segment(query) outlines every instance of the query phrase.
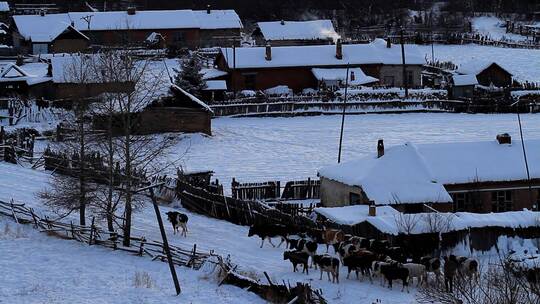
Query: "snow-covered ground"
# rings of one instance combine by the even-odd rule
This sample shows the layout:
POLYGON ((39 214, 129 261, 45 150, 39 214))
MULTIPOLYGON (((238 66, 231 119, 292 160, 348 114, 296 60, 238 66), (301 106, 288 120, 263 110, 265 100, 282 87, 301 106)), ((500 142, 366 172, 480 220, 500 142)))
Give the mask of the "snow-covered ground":
POLYGON ((477 32, 481 34, 489 37, 494 40, 508 40, 517 42, 527 40, 528 37, 517 34, 511 33, 507 33, 505 26, 505 21, 498 18, 494 16, 482 16, 480 17, 475 17, 471 19, 473 32, 477 32))
MULTIPOLYGON (((78 287, 70 296, 83 298, 89 294, 104 292, 96 298, 103 299, 100 303, 105 303, 108 296, 121 302, 134 303, 152 303, 171 298, 173 290, 169 280, 169 274, 165 264, 114 252, 104 249, 82 245, 73 241, 53 240, 42 235, 45 240, 39 243, 41 247, 31 244, 27 247, 14 243, 18 240, 8 241, 5 246, 0 240, 0 255, 9 257, 0 262, 1 269, 9 271, 8 278, 0 278, 0 295, 11 296, 20 302, 7 303, 25 303, 26 298, 21 298, 27 290, 31 293, 44 289, 48 298, 64 303, 60 295, 78 287), (132 291, 128 288, 136 271, 147 271, 157 282, 158 290, 149 290, 149 294, 139 291, 123 302, 121 295, 132 291), (63 284, 62 277, 73 277, 72 282, 60 288, 55 286, 63 284), (30 255, 38 261, 22 265, 30 255), (18 289, 16 282, 28 282, 23 289, 18 289), (32 268, 34 263, 48 264, 36 269, 32 268), (146 302, 139 301, 140 293, 147 296, 146 302), (115 284, 105 284, 107 279, 113 280, 115 284), (116 268, 112 268, 115 263, 120 265, 116 268), (49 276, 46 271, 54 271, 49 276), (29 255, 21 254, 29 251, 29 255), (41 272, 34 275, 34 271, 41 272)), ((198 250, 208 251, 212 250, 224 256, 230 255, 233 262, 240 265, 239 270, 249 276, 259 278, 265 283, 263 271, 267 271, 274 282, 288 281, 292 284, 298 281, 310 282, 315 288, 322 288, 324 297, 331 303, 371 303, 380 298, 383 304, 402 304, 415 303, 414 298, 416 290, 412 287, 410 293, 403 293, 396 287, 391 291, 379 285, 378 281, 371 285, 368 281, 359 282, 355 279, 346 280, 346 271, 342 266, 339 285, 328 283, 325 276, 320 282, 318 272, 311 269, 310 274, 293 273, 291 263, 283 260, 283 245, 279 248, 272 248, 267 242, 264 248, 259 248, 261 239, 248 237, 248 227, 235 225, 225 221, 217 220, 179 209, 189 216, 189 232, 187 238, 174 235, 168 223, 166 229, 170 243, 185 248, 192 248, 196 243, 198 250)), ((47 213, 46 209, 32 194, 46 186, 50 175, 48 172, 36 171, 19 166, 0 162, 0 171, 4 173, 0 177, 0 199, 5 200, 12 198, 17 202, 25 202, 40 214, 47 213)), ((182 271, 179 275, 187 297, 185 303, 205 303, 227 303, 228 301, 214 300, 214 295, 231 298, 231 303, 256 303, 250 294, 237 294, 235 289, 228 287, 224 290, 213 283, 197 281, 196 273, 179 267, 182 271), (238 297, 235 302, 233 296, 238 297)), ((159 240, 160 236, 152 207, 149 205, 134 215, 133 235, 159 240)), ((74 214, 65 220, 76 219, 78 215, 74 214)), ((171 208, 161 207, 162 214, 171 208)), ((0 221, 0 231, 4 230, 0 221)))
POLYGON ((18 304, 51 303, 86 303, 90 304, 111 303, 232 303, 265 303, 259 297, 232 286, 224 285, 220 287, 211 279, 205 279, 203 273, 191 269, 178 267, 177 270, 183 292, 178 298, 175 294, 167 264, 153 261, 148 258, 137 257, 123 252, 116 252, 97 246, 90 246, 77 242, 57 239, 38 232, 30 226, 18 225, 13 221, 0 215, 0 268, 3 272, 0 276, 0 303, 18 304), (149 274, 150 280, 148 285, 135 283, 137 274, 149 274))
MULTIPOLYGON (((316 117, 270 118, 220 118, 212 120, 213 136, 190 135, 185 137, 174 150, 180 155, 187 151, 182 161, 184 166, 189 170, 211 169, 217 172, 215 176, 229 189, 231 177, 236 177, 238 181, 253 182, 271 180, 282 180, 305 179, 316 176, 318 168, 337 162, 341 116, 318 116, 316 117)), ((351 116, 345 118, 342 161, 363 157, 368 153, 376 151, 377 139, 384 139, 386 146, 401 144, 408 141, 415 143, 426 143, 493 140, 498 133, 508 132, 515 138, 519 137, 517 118, 515 114, 486 115, 482 114, 418 114, 374 114, 351 116)), ((540 115, 522 115, 525 138, 540 138, 540 115)))
MULTIPOLYGON (((540 82, 540 50, 536 49, 521 49, 507 48, 488 46, 482 46, 474 44, 468 44, 464 45, 434 45, 434 50, 435 60, 444 61, 451 61, 456 64, 460 65, 472 61, 480 60, 485 61, 493 61, 500 64, 511 72, 516 80, 525 81, 540 82)), ((432 54, 430 45, 419 45, 420 50, 424 53, 426 58, 431 59, 432 54)))

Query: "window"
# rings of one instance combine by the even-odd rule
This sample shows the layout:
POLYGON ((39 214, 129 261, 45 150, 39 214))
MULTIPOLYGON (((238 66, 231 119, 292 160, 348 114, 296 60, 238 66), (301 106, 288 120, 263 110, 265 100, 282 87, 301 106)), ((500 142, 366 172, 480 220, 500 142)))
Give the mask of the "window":
POLYGON ((482 208, 480 204, 481 202, 478 192, 465 192, 461 193, 450 193, 453 200, 454 206, 454 212, 480 212, 482 208))
POLYGON ((492 199, 492 211, 495 212, 501 212, 510 211, 513 209, 512 206, 512 191, 507 190, 505 191, 495 191, 491 192, 492 199))
POLYGON ((173 42, 176 43, 180 43, 184 42, 185 39, 184 34, 185 33, 179 32, 175 32, 173 35, 173 42))
POLYGON ((460 212, 467 211, 466 207, 467 203, 467 194, 465 193, 455 193, 451 195, 454 203, 454 211, 456 212, 460 212))
POLYGON ((249 74, 244 74, 244 81, 245 89, 254 90, 255 90, 256 86, 256 75, 255 73, 251 73, 249 74))
POLYGON ((356 193, 350 192, 349 196, 350 198, 350 205, 357 205, 361 204, 361 197, 360 195, 356 193))

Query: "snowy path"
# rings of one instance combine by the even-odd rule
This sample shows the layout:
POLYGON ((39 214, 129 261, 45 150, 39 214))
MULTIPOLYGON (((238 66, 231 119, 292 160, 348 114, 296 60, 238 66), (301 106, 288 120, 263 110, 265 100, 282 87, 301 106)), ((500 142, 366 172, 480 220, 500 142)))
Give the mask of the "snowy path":
MULTIPOLYGON (((188 136, 176 146, 174 153, 182 154, 188 149, 182 163, 188 170, 210 169, 216 172, 215 176, 229 189, 231 177, 235 177, 240 181, 253 182, 277 179, 282 181, 315 177, 319 168, 336 162, 341 116, 320 116, 316 117, 272 118, 219 118, 212 121, 213 137, 194 135, 188 136)), ((379 138, 384 139, 386 146, 401 144, 408 141, 419 143, 494 140, 497 133, 509 132, 516 140, 519 135, 516 115, 454 114, 378 114, 346 116, 342 160, 350 160, 376 151, 376 143, 379 138)), ((523 115, 524 135, 528 138, 540 138, 540 115, 523 115)))

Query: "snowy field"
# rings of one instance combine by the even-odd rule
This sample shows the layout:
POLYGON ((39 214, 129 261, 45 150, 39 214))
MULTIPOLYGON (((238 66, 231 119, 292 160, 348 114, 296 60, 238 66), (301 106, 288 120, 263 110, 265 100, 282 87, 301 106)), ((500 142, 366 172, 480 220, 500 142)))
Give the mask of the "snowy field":
POLYGON ((504 40, 519 41, 523 41, 528 39, 528 37, 517 34, 511 33, 507 33, 505 26, 505 21, 498 18, 494 16, 483 16, 477 17, 471 19, 473 31, 489 37, 494 40, 504 40))
MULTIPOLYGON (((213 136, 188 135, 174 149, 178 155, 187 152, 183 159, 183 166, 189 170, 210 169, 216 171, 216 176, 229 189, 231 177, 236 177, 238 181, 253 182, 271 180, 282 180, 304 179, 315 177, 319 168, 337 162, 337 156, 341 116, 319 116, 313 117, 278 118, 220 118, 212 120, 213 136)), ((485 115, 481 114, 417 114, 375 114, 346 116, 342 160, 351 160, 376 151, 376 143, 379 138, 384 139, 386 146, 401 144, 408 141, 415 143, 451 142, 464 141, 495 140, 496 134, 507 132, 517 139, 519 134, 516 114, 485 115)), ((522 116, 525 138, 540 138, 540 115, 528 114, 522 116)))
MULTIPOLYGON (((536 49, 520 49, 486 46, 482 46, 474 44, 469 44, 465 45, 434 45, 435 60, 446 61, 451 61, 456 64, 460 65, 468 62, 477 60, 486 61, 494 61, 500 64, 511 72, 516 80, 521 81, 525 81, 540 82, 540 50, 536 49)), ((425 55, 425 57, 431 60, 431 45, 424 45, 418 46, 425 55)))
POLYGON ((84 244, 73 241, 60 240, 41 233, 29 226, 18 225, 14 222, 2 216, 0 222, 0 268, 3 272, 0 276, 0 303, 18 304, 57 303, 86 303, 90 304, 113 303, 155 304, 164 303, 265 303, 259 297, 235 287, 224 285, 220 287, 211 280, 203 279, 201 272, 184 268, 177 268, 183 292, 178 298, 175 294, 167 264, 153 261, 149 258, 141 258, 122 252, 116 252, 96 246, 90 247, 84 244), (137 273, 150 275, 149 284, 136 284, 137 273))
MULTIPOLYGON (((46 297, 46 303, 90 303, 91 296, 95 293, 96 301, 91 303, 106 303, 109 296, 116 303, 165 303, 172 298, 173 288, 169 280, 170 275, 165 263, 151 262, 149 258, 134 257, 106 249, 82 245, 73 241, 57 240, 30 231, 25 227, 20 238, 9 236, 4 241, 0 235, 0 255, 8 258, 0 260, 0 269, 10 274, 0 277, 0 298, 13 299, 5 303, 40 303, 40 296, 46 297), (136 271, 147 271, 156 282, 158 287, 148 290, 138 290, 130 286, 136 271), (64 277, 73 277, 68 283, 63 283, 64 277), (108 285, 107 280, 115 282, 108 285), (121 298, 125 293, 127 298, 121 298)), ((238 270, 251 277, 258 278, 266 284, 263 271, 267 271, 274 282, 310 282, 314 287, 323 289, 323 296, 331 303, 371 303, 378 299, 382 300, 381 304, 413 304, 416 290, 413 286, 409 293, 400 292, 399 283, 391 291, 379 285, 378 281, 372 284, 365 280, 361 282, 355 279, 346 280, 346 271, 342 266, 340 276, 340 284, 330 284, 325 278, 320 282, 318 272, 310 268, 310 274, 293 273, 291 263, 283 260, 284 246, 273 248, 267 243, 260 249, 260 238, 248 238, 248 227, 235 225, 228 222, 209 218, 180 209, 189 216, 189 232, 187 238, 174 235, 169 223, 165 223, 169 243, 189 249, 196 243, 198 250, 213 251, 224 256, 230 255, 233 262, 240 265, 238 270)), ((32 195, 45 187, 50 176, 49 172, 37 171, 6 163, 0 163, 0 197, 3 201, 14 198, 16 202, 25 202, 40 214, 51 213, 32 195)), ((238 293, 238 289, 228 286, 217 287, 217 283, 200 279, 195 272, 179 267, 179 273, 185 292, 179 303, 257 303, 261 301, 248 292, 238 293)), ((148 239, 159 240, 160 236, 153 209, 150 204, 134 215, 133 236, 144 236, 148 239)), ((4 231, 4 219, 0 216, 0 231, 4 231)), ((74 214, 64 220, 76 220, 78 215, 74 214)), ((161 214, 167 212, 171 208, 161 207, 161 214)))

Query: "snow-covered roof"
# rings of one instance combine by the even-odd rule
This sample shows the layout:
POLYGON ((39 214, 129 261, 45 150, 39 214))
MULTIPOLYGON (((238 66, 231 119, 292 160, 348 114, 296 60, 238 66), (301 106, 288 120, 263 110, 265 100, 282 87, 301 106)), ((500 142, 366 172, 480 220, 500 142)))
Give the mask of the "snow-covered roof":
POLYGON ((49 42, 61 33, 69 25, 73 23, 75 29, 82 31, 125 30, 179 29, 191 28, 210 29, 242 28, 242 24, 239 17, 234 10, 212 10, 209 15, 207 11, 179 10, 154 10, 152 11, 136 11, 134 15, 130 15, 125 11, 89 12, 74 12, 57 14, 33 15, 19 15, 13 16, 14 21, 20 34, 26 39, 32 39, 32 41, 40 41, 49 42))
POLYGON ((0 12, 9 12, 10 10, 10 8, 8 2, 4 1, 0 1, 0 12))
POLYGON ((460 65, 456 72, 460 74, 478 75, 479 74, 494 64, 500 67, 506 71, 510 74, 511 74, 508 69, 495 62, 491 61, 481 60, 473 60, 464 63, 460 65))
MULTIPOLYGON (((316 79, 321 80, 345 81, 347 70, 346 68, 335 68, 331 69, 325 68, 313 68, 312 72, 316 79)), ((378 81, 378 79, 367 75, 363 72, 361 68, 350 68, 349 71, 349 76, 348 85, 361 85, 376 82, 378 81)))
POLYGON ((227 90, 227 85, 225 80, 207 80, 206 83, 206 88, 202 89, 204 90, 211 91, 223 90, 227 90))
MULTIPOLYGON (((342 59, 336 59, 336 45, 328 45, 292 46, 272 47, 272 56, 271 60, 266 60, 265 57, 266 52, 265 47, 254 47, 236 48, 236 61, 235 65, 236 69, 249 68, 301 67, 329 67, 366 64, 386 64, 390 65, 402 63, 400 46, 394 45, 387 49, 385 40, 377 39, 369 44, 345 44, 342 46, 343 50, 343 55, 342 59)), ((418 48, 414 45, 406 45, 406 64, 421 65, 425 64, 425 60, 418 48)), ((221 48, 221 51, 229 67, 233 66, 233 48, 221 48)))
POLYGON ((446 213, 428 213, 406 214, 401 213, 390 206, 376 206, 376 216, 368 216, 368 205, 356 205, 351 206, 328 208, 316 208, 315 211, 331 221, 343 225, 355 225, 364 222, 369 223, 382 232, 393 235, 406 232, 413 234, 417 234, 435 232, 445 232, 465 230, 471 228, 493 227, 514 228, 525 228, 537 226, 540 219, 540 212, 535 212, 527 210, 496 213, 487 213, 483 214, 466 212, 446 213))
POLYGON ((453 202, 443 185, 434 179, 418 154, 414 145, 407 143, 407 144, 390 148, 381 159, 373 156, 324 168, 318 172, 321 176, 350 185, 362 187, 368 198, 378 205, 400 204, 407 203, 440 203, 453 202))
MULTIPOLYGON (((334 207, 323 207, 315 208, 314 211, 322 215, 326 218, 333 222, 344 225, 354 225, 363 222, 368 218, 369 206, 367 205, 352 205, 354 206, 334 207)), ((393 216, 399 214, 399 211, 390 206, 379 206, 376 210, 377 216, 393 216)))
MULTIPOLYGON (((40 69, 39 70, 34 65, 33 70, 30 63, 28 66, 28 70, 22 68, 18 66, 13 63, 0 63, 0 82, 5 82, 24 81, 29 85, 33 85, 37 84, 51 80, 51 78, 46 76, 47 65, 45 64, 43 68, 43 64, 38 64, 40 69), (46 72, 43 75, 43 70, 46 72)), ((25 68, 28 65, 24 65, 25 68)))
POLYGON ((201 72, 203 75, 203 79, 208 80, 224 76, 228 74, 227 72, 212 68, 211 69, 207 69, 203 68, 201 71, 201 72))
POLYGON ((74 55, 58 56, 53 56, 51 59, 53 83, 97 83, 102 82, 101 77, 98 73, 98 67, 99 61, 97 55, 91 55, 87 54, 81 55, 74 55))
POLYGON ((466 86, 477 85, 478 83, 478 79, 477 81, 476 75, 453 75, 452 77, 454 85, 457 86, 466 86))
POLYGON ((284 21, 258 22, 257 24, 265 40, 325 40, 330 39, 335 40, 340 37, 335 31, 331 20, 313 20, 311 21, 284 21))
MULTIPOLYGON (((387 148, 384 155, 379 158, 374 155, 321 169, 318 173, 323 177, 354 186, 360 186, 369 198, 379 205, 406 203, 445 202, 453 201, 442 185, 478 182, 527 180, 527 178, 520 141, 516 141, 512 144, 500 144, 494 141, 457 143, 429 144, 422 144, 416 145, 409 143, 387 148)), ((526 140, 525 144, 531 178, 540 178, 540 154, 535 152, 540 150, 540 140, 526 140)))
POLYGON ((174 84, 171 84, 171 87, 176 90, 177 90, 183 94, 191 100, 199 105, 207 111, 211 113, 213 113, 213 110, 205 103, 198 98, 186 91, 180 87, 174 84))

